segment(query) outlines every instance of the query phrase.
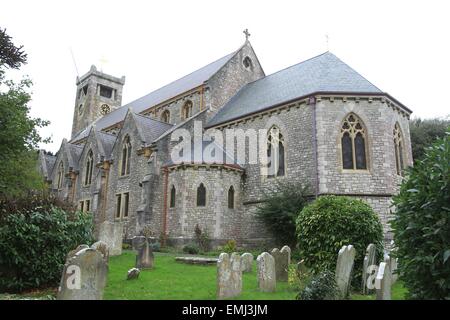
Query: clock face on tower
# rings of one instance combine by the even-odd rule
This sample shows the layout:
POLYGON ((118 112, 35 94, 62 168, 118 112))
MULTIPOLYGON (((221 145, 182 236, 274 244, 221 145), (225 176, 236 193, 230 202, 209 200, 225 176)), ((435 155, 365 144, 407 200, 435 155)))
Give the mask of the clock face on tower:
POLYGON ((110 111, 110 106, 106 104, 102 104, 100 108, 101 114, 104 115, 108 114, 111 110, 110 111))

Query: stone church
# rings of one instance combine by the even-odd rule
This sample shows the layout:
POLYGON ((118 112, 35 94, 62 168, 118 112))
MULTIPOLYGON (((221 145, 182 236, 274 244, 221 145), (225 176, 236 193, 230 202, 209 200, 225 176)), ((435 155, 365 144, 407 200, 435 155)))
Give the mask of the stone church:
MULTIPOLYGON (((234 238, 240 246, 253 246, 267 243, 272 238, 255 214, 255 209, 264 199, 263 194, 280 181, 296 182, 309 187, 312 198, 324 195, 343 195, 363 199, 378 213, 388 240, 391 198, 398 190, 403 168, 412 165, 409 119, 411 110, 367 80, 329 51, 270 75, 266 75, 248 39, 235 51, 185 76, 122 106, 122 94, 125 78, 105 74, 92 66, 88 73, 77 79, 71 140, 64 139, 55 157, 40 151, 40 169, 51 190, 60 197, 76 204, 80 209, 93 215, 97 234, 99 225, 106 221, 120 225, 125 241, 140 233, 145 226, 172 245, 181 245, 192 241, 196 225, 207 232, 216 246, 234 238), (245 132, 250 129, 267 131, 267 140, 259 144, 275 169, 268 172, 263 164, 233 161, 213 161, 207 158, 174 162, 171 156, 177 144, 171 134, 182 129, 188 132, 195 131, 196 124, 200 123, 202 131, 238 129, 245 132)), ((203 148, 208 148, 208 142, 202 142, 203 148)))

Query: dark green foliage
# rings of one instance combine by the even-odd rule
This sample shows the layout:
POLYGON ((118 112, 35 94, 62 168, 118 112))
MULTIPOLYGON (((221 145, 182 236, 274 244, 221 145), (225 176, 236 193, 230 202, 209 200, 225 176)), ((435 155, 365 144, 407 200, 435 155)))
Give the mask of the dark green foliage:
POLYGON ((80 212, 66 211, 55 206, 57 202, 47 198, 41 200, 38 195, 33 198, 27 199, 13 203, 2 203, 0 221, 0 291, 14 292, 45 286, 54 286, 58 284, 67 253, 81 244, 90 244, 92 240, 92 220, 90 215, 80 212), (16 208, 16 211, 8 211, 12 208, 16 208))
POLYGON ((237 245, 235 240, 228 240, 226 244, 222 247, 224 253, 225 252, 230 254, 237 251, 237 245))
POLYGON ((161 246, 159 242, 155 242, 150 244, 152 251, 156 252, 160 252, 161 250, 161 246))
POLYGON ((22 65, 26 63, 27 57, 23 50, 23 46, 18 47, 14 45, 10 36, 6 33, 6 29, 0 28, 0 66, 5 65, 10 68, 17 69, 22 65))
POLYGON ((450 128, 445 137, 435 142, 432 147, 426 150, 423 160, 417 162, 413 168, 409 169, 407 176, 403 181, 399 194, 393 198, 396 208, 395 217, 392 224, 399 262, 399 268, 400 276, 408 290, 411 298, 416 299, 450 299, 450 128))
POLYGON ((300 300, 335 300, 338 296, 339 291, 335 280, 335 276, 333 272, 328 271, 324 271, 311 277, 305 288, 298 294, 297 299, 300 300))
POLYGON ((450 120, 440 119, 424 119, 416 118, 410 121, 410 131, 412 150, 413 158, 415 162, 421 159, 425 153, 425 149, 430 146, 436 139, 444 137, 447 127, 450 126, 450 120))
POLYGON ((272 234, 279 245, 288 245, 293 248, 296 244, 295 223, 298 213, 302 210, 307 201, 308 188, 292 183, 283 183, 279 182, 274 185, 274 189, 269 192, 264 192, 264 201, 258 208, 256 212, 259 218, 263 221, 265 225, 272 234))
POLYGON ((196 244, 190 243, 192 244, 188 244, 183 247, 183 251, 184 253, 193 254, 198 254, 200 250, 198 246, 196 244))
POLYGON ((300 213, 297 219, 297 228, 298 244, 300 252, 300 256, 305 260, 305 264, 315 273, 330 270, 335 270, 338 253, 342 246, 352 244, 355 248, 356 254, 353 274, 355 281, 360 281, 362 270, 363 259, 367 247, 370 243, 374 243, 377 247, 378 257, 381 258, 383 251, 383 233, 382 226, 377 215, 368 204, 360 200, 347 197, 337 196, 322 196, 304 208, 300 213))

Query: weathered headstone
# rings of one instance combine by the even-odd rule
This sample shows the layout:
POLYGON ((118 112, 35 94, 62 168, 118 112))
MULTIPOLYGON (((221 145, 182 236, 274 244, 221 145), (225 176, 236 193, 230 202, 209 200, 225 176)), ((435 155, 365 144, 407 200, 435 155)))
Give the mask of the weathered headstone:
POLYGON ((129 270, 128 269, 127 276, 127 280, 138 279, 140 272, 141 271, 137 268, 133 268, 129 270))
POLYGON ((389 268, 389 264, 385 262, 381 262, 379 266, 377 275, 375 281, 376 295, 376 299, 379 300, 391 300, 391 292, 392 278, 391 272, 389 268))
POLYGON ((397 271, 398 267, 398 258, 391 258, 390 265, 390 269, 392 277, 392 284, 394 284, 398 279, 398 275, 397 271))
POLYGON ((305 260, 303 259, 297 263, 297 270, 298 274, 303 275, 307 273, 307 268, 305 264, 305 260))
POLYGON ((108 247, 106 243, 102 241, 96 241, 90 248, 99 251, 101 254, 102 252, 103 257, 108 264, 109 258, 109 251, 108 247))
POLYGON ((132 239, 132 248, 137 251, 144 243, 146 241, 146 237, 144 236, 134 236, 132 239))
POLYGON ((274 257, 266 252, 262 252, 257 258, 257 279, 259 290, 263 292, 274 292, 276 289, 276 280, 275 261, 274 257))
POLYGON ((284 281, 284 282, 288 281, 288 270, 290 262, 290 257, 291 251, 289 247, 285 246, 280 250, 277 249, 279 248, 275 248, 271 251, 271 255, 274 257, 275 261, 275 265, 276 277, 277 281, 284 281))
POLYGON ((109 255, 112 256, 120 255, 122 252, 123 230, 123 222, 114 222, 106 221, 100 224, 99 231, 99 240, 105 242, 109 249, 109 255))
POLYGON ((339 250, 335 274, 336 282, 340 292, 340 297, 343 298, 347 297, 354 262, 355 254, 356 253, 354 248, 351 244, 347 246, 344 246, 339 250))
POLYGON ((154 255, 151 247, 148 240, 145 240, 143 244, 142 243, 138 249, 138 251, 136 257, 136 268, 141 269, 149 269, 153 268, 154 260, 154 255))
POLYGON ((108 266, 101 252, 90 248, 84 248, 68 258, 64 266, 59 288, 58 287, 57 300, 101 300, 103 297, 103 293, 107 278, 108 266))
POLYGON ((370 291, 367 287, 367 280, 370 275, 370 271, 369 267, 377 264, 376 261, 376 246, 373 244, 369 244, 366 250, 366 253, 363 261, 362 278, 362 294, 368 294, 371 292, 370 291))
POLYGON ((243 253, 241 257, 241 264, 242 272, 247 273, 252 271, 252 267, 254 258, 252 254, 250 253, 243 253))
POLYGON ((242 290, 242 278, 241 261, 241 257, 236 253, 231 254, 231 258, 227 253, 221 253, 218 260, 217 265, 217 299, 224 299, 239 296, 242 290))
POLYGON ((79 245, 76 249, 69 251, 69 252, 66 257, 66 261, 73 256, 78 252, 84 249, 90 248, 89 247, 89 246, 85 244, 81 244, 83 245, 79 245))

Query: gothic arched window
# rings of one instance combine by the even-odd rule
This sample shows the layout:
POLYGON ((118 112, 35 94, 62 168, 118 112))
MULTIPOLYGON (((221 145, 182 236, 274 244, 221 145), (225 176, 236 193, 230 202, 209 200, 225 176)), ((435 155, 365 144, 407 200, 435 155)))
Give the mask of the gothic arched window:
POLYGON ((342 162, 343 169, 360 170, 367 170, 366 141, 366 131, 362 122, 355 114, 351 113, 345 119, 341 128, 341 140, 342 162))
POLYGON ((404 167, 403 151, 404 145, 402 132, 398 123, 396 123, 394 127, 393 133, 394 145, 395 155, 396 167, 396 171, 398 175, 402 175, 404 167))
POLYGON ((161 121, 162 121, 166 123, 170 123, 170 114, 169 110, 165 110, 162 114, 161 117, 161 121))
POLYGON ((126 175, 128 175, 130 172, 131 148, 132 150, 130 139, 131 138, 127 135, 124 140, 123 143, 122 150, 121 163, 120 174, 121 176, 126 175))
POLYGON ((268 171, 267 173, 268 177, 283 176, 285 175, 285 143, 284 138, 280 131, 278 127, 272 126, 268 133, 267 149, 268 165, 268 171))
POLYGON ((206 204, 206 189, 203 183, 201 183, 197 189, 197 206, 205 206, 206 204))
POLYGON ((170 193, 170 208, 174 208, 175 207, 176 199, 176 191, 175 186, 172 186, 170 193))
POLYGON ((187 101, 186 101, 182 108, 181 113, 181 119, 184 120, 185 120, 192 116, 192 107, 193 105, 191 101, 189 100, 187 101))
POLYGON ((86 186, 91 184, 92 180, 93 168, 94 159, 93 158, 93 154, 92 150, 89 150, 86 160, 85 171, 85 176, 84 183, 86 186))
POLYGON ((58 167, 57 180, 57 189, 61 189, 63 185, 64 179, 64 165, 62 161, 61 161, 58 167))
POLYGON ((234 209, 234 195, 235 193, 233 185, 232 187, 231 185, 228 191, 228 208, 230 209, 234 209))

